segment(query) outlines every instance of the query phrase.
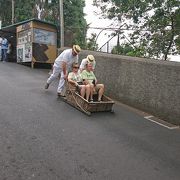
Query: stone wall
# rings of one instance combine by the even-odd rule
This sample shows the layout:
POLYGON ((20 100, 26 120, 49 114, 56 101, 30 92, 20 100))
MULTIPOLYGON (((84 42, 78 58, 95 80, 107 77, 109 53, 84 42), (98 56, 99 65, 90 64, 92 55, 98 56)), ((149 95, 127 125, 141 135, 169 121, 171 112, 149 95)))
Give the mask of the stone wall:
POLYGON ((125 56, 115 55, 110 54, 83 50, 80 55, 80 60, 85 57, 89 54, 93 54, 95 56, 97 64, 95 73, 99 81, 105 84, 106 94, 114 99, 142 110, 150 113, 163 119, 176 124, 180 124, 180 63, 178 62, 161 61, 142 58, 138 58, 125 56))
POLYGON ((105 94, 116 100, 150 113, 167 121, 175 124, 180 125, 180 63, 178 62, 161 61, 149 59, 132 57, 127 56, 115 55, 104 53, 84 50, 79 54, 80 61, 84 58, 89 54, 91 54, 95 56, 97 64, 95 73, 99 82, 105 83, 105 94))

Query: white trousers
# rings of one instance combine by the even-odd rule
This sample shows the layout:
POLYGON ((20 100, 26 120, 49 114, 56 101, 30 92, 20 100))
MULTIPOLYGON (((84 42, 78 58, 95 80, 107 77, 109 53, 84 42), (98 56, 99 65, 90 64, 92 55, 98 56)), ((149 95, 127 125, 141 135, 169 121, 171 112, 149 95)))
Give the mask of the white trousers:
POLYGON ((61 68, 57 67, 54 66, 53 69, 53 71, 49 78, 48 77, 47 83, 50 84, 60 75, 61 75, 58 86, 57 92, 60 93, 63 91, 65 83, 64 76, 63 72, 61 68))

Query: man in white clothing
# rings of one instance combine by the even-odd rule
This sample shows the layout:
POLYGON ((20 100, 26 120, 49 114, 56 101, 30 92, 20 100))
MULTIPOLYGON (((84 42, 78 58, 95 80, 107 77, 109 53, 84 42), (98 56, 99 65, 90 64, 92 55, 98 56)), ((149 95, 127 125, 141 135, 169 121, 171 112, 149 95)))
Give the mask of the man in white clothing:
POLYGON ((6 38, 4 37, 2 37, 1 47, 1 51, 2 55, 1 53, 2 59, 2 61, 5 62, 7 61, 7 54, 8 46, 8 42, 6 38))
POLYGON ((80 65, 80 72, 81 72, 86 69, 86 65, 88 64, 92 64, 93 71, 94 71, 96 64, 96 63, 95 59, 93 55, 89 55, 84 59, 83 59, 80 65))
POLYGON ((49 85, 61 74, 61 76, 59 82, 58 88, 57 90, 58 96, 63 96, 62 91, 64 87, 65 81, 67 78, 69 69, 70 69, 73 63, 78 63, 78 55, 81 50, 81 48, 77 45, 73 45, 72 49, 67 49, 62 52, 56 59, 53 66, 53 71, 49 78, 48 78, 47 82, 45 86, 45 89, 48 89, 49 85))

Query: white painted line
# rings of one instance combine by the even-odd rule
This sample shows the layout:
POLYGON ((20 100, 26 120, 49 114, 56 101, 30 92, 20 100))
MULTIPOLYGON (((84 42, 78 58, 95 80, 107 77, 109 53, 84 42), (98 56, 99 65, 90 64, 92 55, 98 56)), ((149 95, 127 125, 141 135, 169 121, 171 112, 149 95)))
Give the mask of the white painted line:
POLYGON ((151 119, 151 118, 155 116, 145 116, 144 118, 159 125, 169 129, 171 130, 174 129, 178 129, 179 127, 180 126, 176 126, 170 127, 165 125, 161 123, 151 119))
POLYGON ((168 128, 172 130, 175 129, 179 129, 180 127, 179 126, 173 126, 175 127, 170 127, 168 128))
POLYGON ((153 117, 155 116, 146 116, 143 118, 148 119, 153 117))

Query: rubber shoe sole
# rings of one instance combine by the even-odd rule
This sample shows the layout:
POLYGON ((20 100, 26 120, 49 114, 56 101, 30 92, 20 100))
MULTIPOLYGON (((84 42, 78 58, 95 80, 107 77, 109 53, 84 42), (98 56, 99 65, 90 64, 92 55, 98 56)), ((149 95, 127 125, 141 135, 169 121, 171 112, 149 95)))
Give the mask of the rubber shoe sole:
POLYGON ((48 83, 45 85, 45 89, 48 89, 49 88, 49 84, 48 83))
POLYGON ((57 93, 57 96, 60 97, 65 97, 65 95, 61 93, 57 93))

